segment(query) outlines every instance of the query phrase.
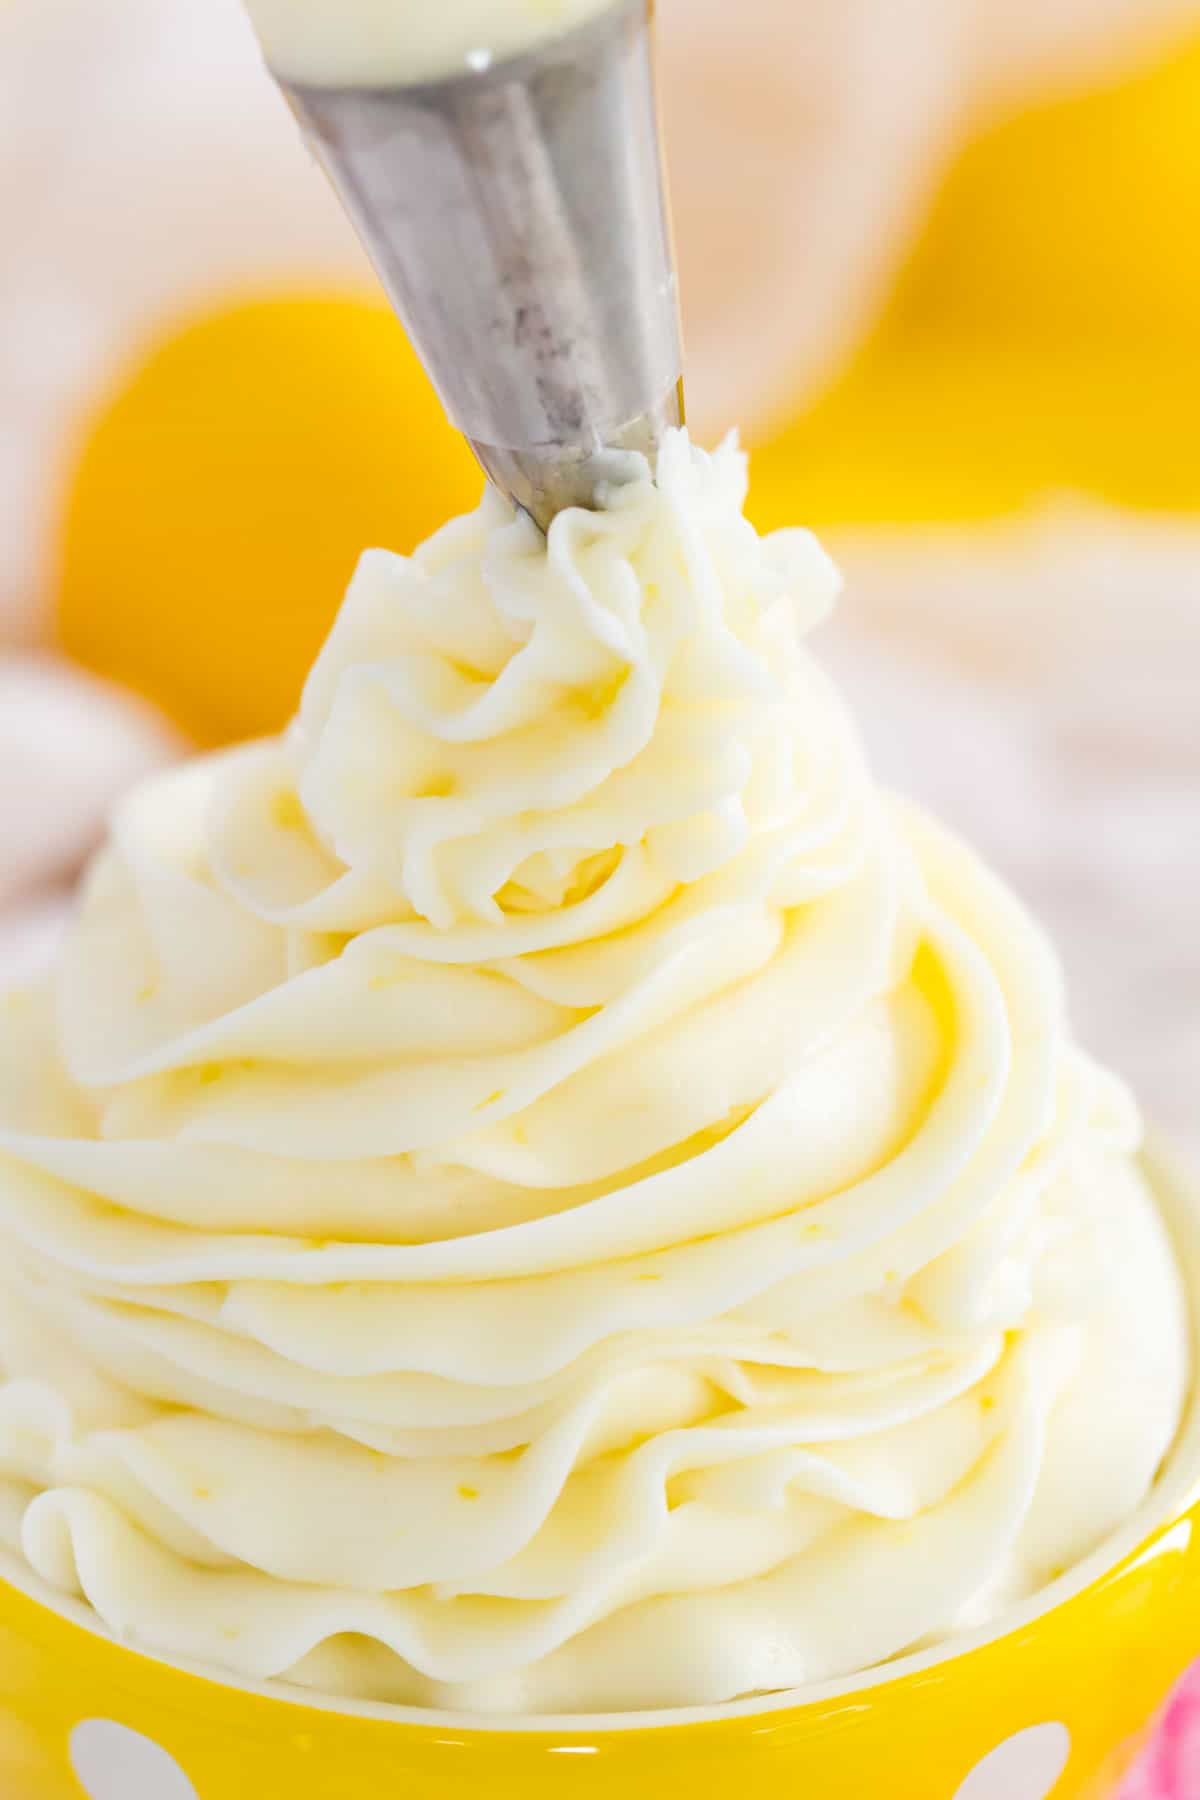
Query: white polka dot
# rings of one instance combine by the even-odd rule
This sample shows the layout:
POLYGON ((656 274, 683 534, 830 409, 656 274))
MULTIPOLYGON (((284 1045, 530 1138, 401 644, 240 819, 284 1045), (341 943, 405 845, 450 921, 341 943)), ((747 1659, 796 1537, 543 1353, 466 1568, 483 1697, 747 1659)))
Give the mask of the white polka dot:
POLYGON ((196 1789, 171 1755, 155 1742, 113 1721, 93 1718, 77 1725, 71 1733, 69 1748, 72 1766, 89 1800, 199 1800, 196 1789))
POLYGON ((1070 1755, 1071 1741, 1068 1729, 1060 1723, 1043 1723, 1018 1733, 989 1754, 968 1776, 955 1795, 954 1800, 1047 1800, 1065 1768, 1070 1755))

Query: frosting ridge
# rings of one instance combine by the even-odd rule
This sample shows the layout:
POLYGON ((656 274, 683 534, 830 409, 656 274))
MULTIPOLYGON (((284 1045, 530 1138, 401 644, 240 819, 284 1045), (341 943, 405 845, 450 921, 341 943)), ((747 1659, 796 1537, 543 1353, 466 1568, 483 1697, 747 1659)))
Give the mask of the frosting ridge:
POLYGON ((7 1000, 0 1021, 0 1500, 6 1538, 51 1584, 86 1597, 111 1627, 156 1650, 364 1697, 503 1714, 704 1704, 854 1671, 996 1612, 1086 1554, 1140 1502, 1172 1442, 1190 1375, 1180 1280, 1137 1154, 1133 1101, 1070 1043, 1057 958, 1025 911, 954 838, 873 783, 845 709, 802 641, 836 596, 836 571, 807 532, 759 537, 744 518, 745 462, 732 441, 708 457, 676 433, 654 474, 633 458, 594 513, 563 513, 545 539, 493 495, 407 558, 368 552, 287 734, 158 777, 120 809, 53 981, 7 1000))

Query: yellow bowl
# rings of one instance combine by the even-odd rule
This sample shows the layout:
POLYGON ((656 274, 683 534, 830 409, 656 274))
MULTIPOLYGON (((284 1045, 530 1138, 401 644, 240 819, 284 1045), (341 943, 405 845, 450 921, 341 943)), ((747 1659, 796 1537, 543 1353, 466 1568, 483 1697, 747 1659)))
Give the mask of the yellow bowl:
MULTIPOLYGON (((84 1608, 64 1604, 11 1565, 0 1587, 0 1794, 9 1800, 208 1800, 368 1800, 406 1793, 424 1800, 567 1800, 574 1796, 661 1800, 664 1793, 777 1800, 1092 1800, 1112 1791, 1128 1748, 1200 1645, 1200 1406, 1194 1399, 1177 1448, 1149 1503, 1121 1535, 1003 1624, 849 1681, 700 1712, 503 1724, 316 1699, 292 1689, 231 1685, 201 1670, 172 1665, 119 1645, 84 1608)), ((1200 1294, 1200 1207, 1158 1160, 1154 1168, 1193 1294, 1200 1294)))

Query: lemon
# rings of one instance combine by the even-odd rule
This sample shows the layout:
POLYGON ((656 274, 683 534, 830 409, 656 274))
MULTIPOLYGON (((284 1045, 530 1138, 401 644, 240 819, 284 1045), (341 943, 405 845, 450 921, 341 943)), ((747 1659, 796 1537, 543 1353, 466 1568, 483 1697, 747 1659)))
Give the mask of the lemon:
POLYGON ((201 744, 214 744, 275 729, 287 720, 362 549, 371 544, 407 551, 450 516, 475 504, 483 481, 463 440, 454 432, 399 325, 382 302, 341 295, 298 293, 224 306, 172 333, 124 375, 87 430, 65 504, 57 585, 57 624, 63 647, 86 666, 151 698, 201 744))
POLYGON ((1194 451, 1200 388, 1200 38, 1143 69, 1092 91, 1042 103, 982 131, 958 156, 877 330, 829 390, 759 451, 752 466, 751 513, 764 529, 804 518, 817 524, 983 518, 1023 508, 1050 494, 1073 491, 1143 510, 1200 511, 1200 459, 1194 451))
MULTIPOLYGON (((1071 489, 1134 507, 1200 511, 1200 460, 1193 449, 1200 390, 1200 38, 1146 69, 1092 92, 1036 106, 979 134, 954 165, 882 320, 844 375, 755 456, 750 511, 759 525, 989 517, 1071 489)), ((88 432, 65 506, 57 600, 61 641, 84 664, 151 697, 199 741, 210 744, 274 729, 286 720, 362 548, 375 543, 405 551, 477 497, 482 480, 389 311, 368 298, 300 293, 223 307, 167 338, 120 382, 88 432)))

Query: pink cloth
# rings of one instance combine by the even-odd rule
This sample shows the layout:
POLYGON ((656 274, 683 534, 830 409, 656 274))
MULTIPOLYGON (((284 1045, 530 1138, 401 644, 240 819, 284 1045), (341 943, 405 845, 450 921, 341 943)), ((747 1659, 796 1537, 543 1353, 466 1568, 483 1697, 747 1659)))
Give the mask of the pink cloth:
POLYGON ((1176 1688, 1147 1747, 1127 1777, 1119 1792, 1118 1800, 1200 1800, 1200 1664, 1199 1660, 1176 1688))

